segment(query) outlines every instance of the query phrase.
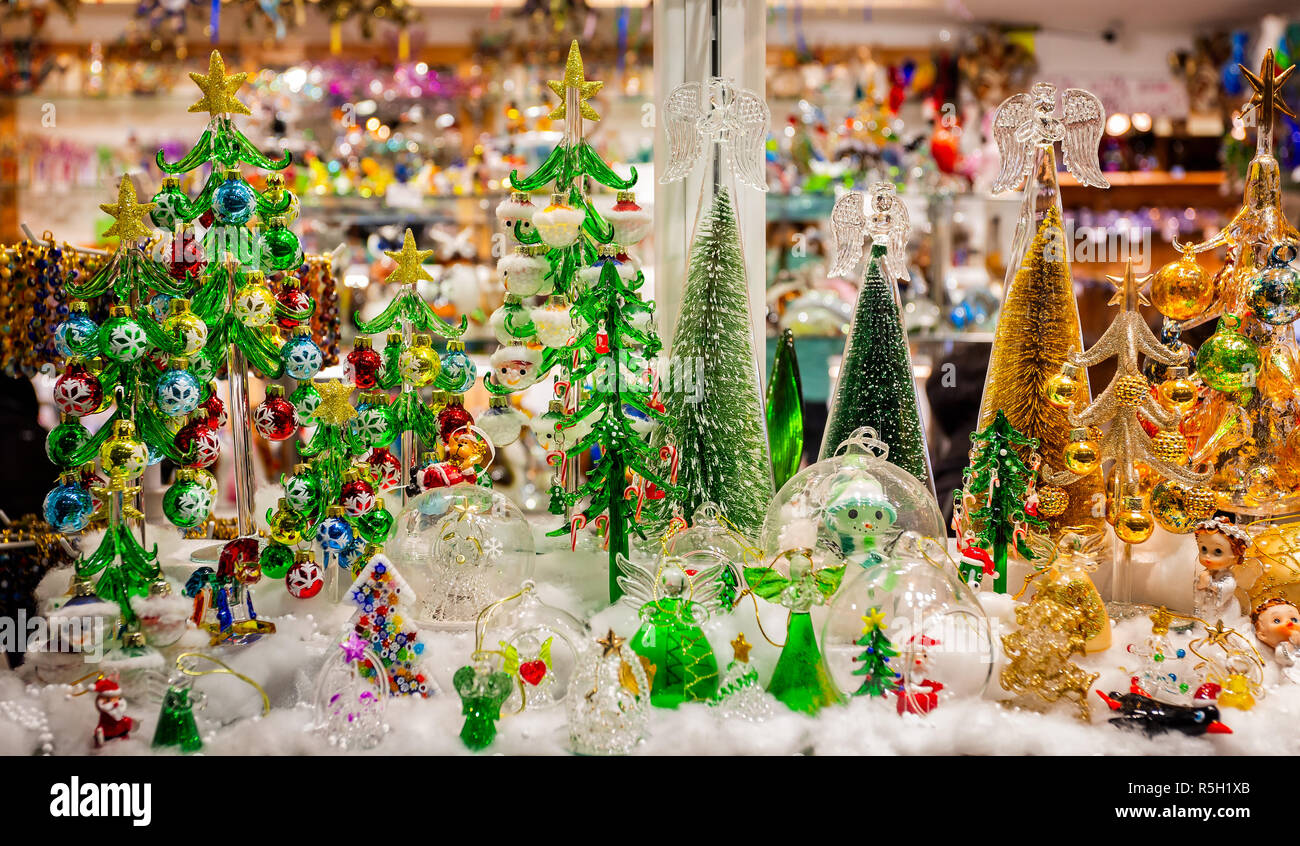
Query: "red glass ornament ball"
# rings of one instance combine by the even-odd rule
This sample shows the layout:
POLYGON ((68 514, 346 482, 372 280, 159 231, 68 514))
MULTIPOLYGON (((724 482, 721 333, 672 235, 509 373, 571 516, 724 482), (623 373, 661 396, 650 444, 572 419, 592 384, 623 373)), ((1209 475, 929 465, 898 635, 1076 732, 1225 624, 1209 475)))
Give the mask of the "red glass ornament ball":
POLYGON ((452 405, 448 404, 438 414, 439 431, 443 440, 447 441, 454 432, 469 425, 473 424, 474 420, 469 411, 465 409, 463 405, 452 405))
POLYGON ((206 417, 189 422, 177 432, 174 438, 174 444, 181 455, 188 458, 184 466, 198 468, 208 468, 216 462, 220 454, 220 439, 206 417))
MULTIPOLYGON (((276 299, 285 310, 292 313, 299 313, 308 310, 312 307, 312 301, 308 294, 300 288, 294 287, 284 287, 276 294, 276 299)), ((301 321, 288 316, 279 318, 278 323, 282 328, 289 329, 301 325, 301 321)))
POLYGON ((365 349, 355 349, 346 356, 345 379, 350 381, 359 389, 364 390, 376 387, 378 375, 382 364, 381 356, 372 348, 365 349))
POLYGON ((349 516, 359 516, 373 510, 376 505, 376 497, 374 487, 367 481, 363 479, 358 479, 344 483, 342 487, 339 500, 346 510, 349 516))
POLYGON ((268 396, 257 408, 254 415, 254 423, 259 433, 268 440, 283 441, 294 435, 297 430, 296 412, 292 403, 282 396, 268 396))
POLYGON ((389 449, 381 447, 372 448, 367 460, 377 480, 380 490, 387 490, 397 487, 401 482, 401 462, 389 449))

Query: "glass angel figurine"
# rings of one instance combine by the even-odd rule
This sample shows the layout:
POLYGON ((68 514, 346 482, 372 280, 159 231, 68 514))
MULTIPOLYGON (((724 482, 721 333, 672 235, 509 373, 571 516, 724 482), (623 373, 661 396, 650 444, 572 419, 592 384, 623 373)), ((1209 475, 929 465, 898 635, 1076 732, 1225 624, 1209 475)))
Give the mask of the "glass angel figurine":
POLYGON ((675 87, 663 103, 669 141, 669 161, 659 182, 668 183, 687 178, 704 156, 707 147, 715 143, 721 146, 729 165, 731 175, 738 182, 764 192, 768 190, 765 175, 765 146, 771 112, 761 96, 753 91, 737 87, 731 80, 712 76, 707 82, 685 82, 675 87))
POLYGON ((1065 167, 1084 185, 1099 188, 1111 187, 1099 167, 1098 150, 1105 123, 1105 111, 1099 98, 1084 89, 1066 88, 1062 104, 1063 117, 1057 117, 1057 87, 1049 83, 1039 82, 1033 85, 1030 92, 1012 95, 1000 105, 994 119, 993 133, 999 149, 1001 168, 992 189, 993 193, 1016 189, 1033 167, 1032 149, 1039 146, 1049 146, 1061 141, 1065 167))
POLYGON ((462 701, 462 711, 465 719, 460 736, 467 748, 476 751, 484 749, 494 741, 497 733, 496 722, 501 717, 500 710, 502 705, 512 692, 513 684, 511 676, 501 670, 494 670, 486 661, 460 667, 453 676, 453 685, 462 701))
POLYGON ((906 207, 891 182, 876 182, 870 186, 868 199, 860 192, 848 192, 836 202, 831 214, 831 223, 836 245, 836 256, 828 276, 847 278, 861 259, 865 239, 870 238, 872 244, 886 246, 884 269, 888 282, 908 281, 907 250, 910 221, 906 207))
POLYGON ((651 704, 658 707, 675 707, 685 701, 706 701, 714 698, 718 685, 718 667, 716 657, 701 627, 721 606, 723 564, 692 570, 684 559, 676 556, 661 556, 652 570, 619 554, 617 564, 623 575, 618 576, 618 583, 624 592, 624 601, 638 607, 642 624, 630 642, 630 649, 654 667, 651 685, 651 704))
POLYGON ((785 576, 773 567, 745 567, 745 577, 753 594, 768 601, 778 603, 789 609, 786 639, 767 690, 791 709, 814 714, 823 707, 840 701, 840 697, 825 668, 815 635, 810 611, 813 605, 824 605, 839 587, 845 573, 845 564, 816 570, 810 549, 786 550, 780 557, 788 561, 789 577, 785 576))

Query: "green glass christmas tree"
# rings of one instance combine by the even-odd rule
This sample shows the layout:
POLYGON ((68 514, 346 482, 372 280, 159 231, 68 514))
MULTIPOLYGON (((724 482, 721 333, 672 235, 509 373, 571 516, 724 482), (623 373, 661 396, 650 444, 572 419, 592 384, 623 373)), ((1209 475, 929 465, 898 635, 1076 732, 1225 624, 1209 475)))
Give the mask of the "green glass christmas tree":
POLYGON ((802 409, 802 388, 792 331, 786 328, 778 342, 769 381, 765 411, 774 487, 778 490, 799 470, 804 444, 804 431, 802 409))
POLYGON ((862 684, 852 695, 868 695, 874 697, 884 696, 897 689, 896 672, 888 662, 899 655, 883 629, 883 614, 878 607, 870 609, 863 619, 864 625, 861 637, 855 642, 865 649, 855 660, 861 665, 852 671, 853 675, 863 677, 862 684))
POLYGON ((666 394, 665 405, 668 421, 656 431, 654 444, 675 446, 682 511, 692 515, 702 502, 717 503, 726 517, 746 535, 756 536, 774 492, 752 338, 747 285, 734 209, 728 191, 719 189, 692 249, 682 307, 672 343, 673 361, 686 362, 694 374, 694 384, 674 384, 666 394))
MULTIPOLYGON (((1038 442, 1019 434, 999 409, 990 425, 983 430, 972 434, 973 452, 972 462, 965 472, 964 495, 983 501, 983 505, 968 515, 975 527, 975 545, 992 553, 995 576, 993 590, 1000 593, 1006 592, 1008 551, 1013 548, 1027 560, 1035 558, 1026 541, 1029 528, 1046 530, 1047 522, 1027 510, 1027 499, 1036 471, 1027 466, 1020 452, 1037 450, 1038 442)), ((972 570, 964 575, 982 577, 982 570, 972 570)))

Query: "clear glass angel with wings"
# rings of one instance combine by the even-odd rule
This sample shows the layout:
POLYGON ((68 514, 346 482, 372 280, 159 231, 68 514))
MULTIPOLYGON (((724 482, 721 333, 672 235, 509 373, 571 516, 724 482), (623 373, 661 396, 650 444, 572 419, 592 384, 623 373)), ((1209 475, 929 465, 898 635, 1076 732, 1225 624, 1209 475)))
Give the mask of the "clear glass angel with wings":
POLYGON ((764 99, 753 91, 738 87, 729 79, 712 77, 706 82, 685 82, 677 86, 665 100, 663 109, 669 142, 669 161, 659 182, 668 183, 687 178, 704 156, 705 150, 713 144, 720 144, 722 157, 729 165, 731 174, 737 182, 764 192, 768 191, 765 175, 765 143, 770 121, 770 111, 764 99))
POLYGON ((890 282, 908 280, 907 259, 907 246, 910 222, 906 206, 898 196, 894 184, 887 182, 878 182, 871 185, 868 192, 869 200, 860 192, 847 192, 836 201, 831 214, 831 225, 836 247, 834 262, 828 275, 834 277, 847 277, 861 260, 865 240, 869 237, 874 245, 886 246, 884 274, 890 282))
POLYGON ((693 568, 683 557, 662 555, 653 566, 647 566, 618 555, 617 566, 623 574, 616 578, 624 593, 623 602, 638 608, 642 624, 630 642, 631 649, 655 668, 651 684, 651 703, 658 707, 674 707, 685 701, 707 701, 715 695, 718 684, 718 665, 713 651, 700 626, 721 609, 724 563, 693 568))
POLYGON ((1108 189, 1109 184, 1099 167, 1099 144, 1105 125, 1105 109, 1097 96, 1083 89, 1067 88, 1062 99, 1062 117, 1057 117, 1057 87, 1049 83, 1041 82, 1033 84, 1030 92, 1011 95, 999 106, 993 120, 993 132, 1001 159, 1001 167, 992 189, 993 193, 1015 190, 1029 174, 1033 164, 1033 148, 1042 145, 1050 146, 1061 141, 1064 165, 1082 185, 1108 189))

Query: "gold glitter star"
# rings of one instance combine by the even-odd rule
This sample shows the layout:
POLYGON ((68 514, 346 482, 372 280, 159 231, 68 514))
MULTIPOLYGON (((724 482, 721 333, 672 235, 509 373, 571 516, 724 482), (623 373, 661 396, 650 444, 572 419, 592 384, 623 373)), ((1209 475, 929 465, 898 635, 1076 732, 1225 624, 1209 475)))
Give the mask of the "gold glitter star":
POLYGON ((157 206, 154 202, 142 203, 137 202, 137 196, 134 184, 130 177, 124 174, 119 182, 117 203, 100 204, 100 209, 116 220, 104 233, 105 237, 118 236, 122 244, 134 241, 141 237, 149 235, 150 230, 141 220, 157 206))
POLYGON ((1297 116, 1280 97, 1279 93, 1295 68, 1294 64, 1277 74, 1274 53, 1271 47, 1266 53, 1258 76, 1244 66, 1239 64, 1240 69, 1254 90, 1253 98, 1242 112, 1243 116, 1254 111, 1257 115, 1256 125, 1262 125, 1264 121, 1272 122, 1275 111, 1289 117, 1293 120, 1297 120, 1297 116))
POLYGON ((252 115, 247 106, 237 99, 234 95, 245 81, 247 74, 243 72, 227 75, 224 62, 218 50, 211 53, 208 73, 204 75, 196 72, 190 72, 189 76, 202 91, 203 97, 188 108, 188 112, 208 112, 210 116, 225 114, 252 115))
POLYGON ((1105 277, 1115 286, 1115 292, 1107 305, 1121 305, 1124 311, 1136 311, 1140 305, 1152 305, 1143 292, 1153 274, 1149 274, 1140 278, 1135 278, 1133 272, 1132 261, 1128 260, 1123 276, 1109 276, 1105 277))
POLYGON ((616 634, 611 627, 605 637, 597 639, 596 643, 603 648, 603 657, 608 657, 613 654, 617 654, 625 640, 616 634))
POLYGON ((877 608, 871 608, 867 614, 861 617, 864 624, 862 632, 864 634, 870 633, 882 627, 885 615, 881 609, 877 608))
POLYGON ((1226 628, 1220 618, 1213 627, 1206 626, 1206 646, 1217 645, 1229 651, 1229 641, 1234 631, 1226 628))
POLYGON ((749 663, 749 653, 752 648, 752 644, 747 641, 744 632, 741 632, 736 639, 730 642, 734 653, 734 660, 741 663, 749 663))
POLYGON ((548 117, 554 120, 562 120, 567 118, 567 89, 577 89, 579 98, 578 104, 581 117, 598 122, 599 116, 586 101, 597 93, 603 86, 603 81, 586 81, 584 67, 577 39, 572 41, 566 62, 565 73, 562 80, 551 80, 546 83, 561 101, 548 117))
POLYGON ((384 251, 387 256, 396 262, 397 266, 388 277, 389 282, 400 284, 416 283, 421 280, 434 281, 432 276, 424 269, 423 262, 434 254, 434 250, 418 250, 412 231, 409 227, 405 233, 403 248, 399 251, 384 251))
POLYGON ((355 417, 357 413, 348 400, 354 387, 338 380, 314 383, 321 397, 321 400, 313 416, 324 423, 332 425, 342 425, 355 417))

